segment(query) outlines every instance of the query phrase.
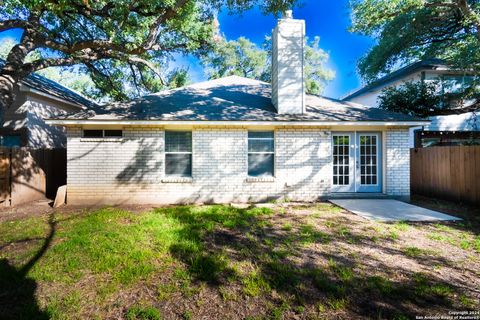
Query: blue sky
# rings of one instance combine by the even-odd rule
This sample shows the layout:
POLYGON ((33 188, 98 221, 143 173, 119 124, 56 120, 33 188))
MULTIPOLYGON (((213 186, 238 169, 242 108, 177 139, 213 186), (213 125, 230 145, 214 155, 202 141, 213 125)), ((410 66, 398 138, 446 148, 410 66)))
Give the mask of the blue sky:
MULTIPOLYGON (((356 62, 372 45, 373 41, 366 37, 350 33, 347 30, 350 25, 350 13, 347 0, 328 1, 324 0, 303 0, 303 5, 294 9, 294 18, 306 20, 307 37, 320 36, 320 46, 330 54, 329 67, 336 71, 336 78, 327 87, 323 95, 338 98, 361 86, 361 80, 356 71, 356 62)), ((260 45, 263 41, 265 35, 270 34, 276 23, 276 18, 272 15, 265 16, 256 8, 239 15, 230 15, 225 12, 220 12, 218 17, 221 31, 229 40, 243 36, 260 45)), ((194 82, 205 80, 203 70, 196 59, 185 57, 178 57, 177 65, 188 66, 194 82)), ((0 42, 7 37, 18 39, 21 32, 14 30, 0 34, 0 42)))

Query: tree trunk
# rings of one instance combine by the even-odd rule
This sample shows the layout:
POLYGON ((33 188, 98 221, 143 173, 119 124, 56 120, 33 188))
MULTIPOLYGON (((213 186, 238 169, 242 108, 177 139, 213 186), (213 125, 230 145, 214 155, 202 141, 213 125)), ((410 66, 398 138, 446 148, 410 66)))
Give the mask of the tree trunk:
POLYGON ((39 26, 39 17, 35 14, 31 14, 28 20, 28 25, 23 29, 23 33, 19 43, 14 46, 10 51, 6 59, 5 63, 0 70, 0 116, 2 120, 6 108, 10 107, 14 101, 18 87, 19 82, 26 77, 31 71, 24 68, 24 61, 29 52, 30 52, 36 48, 36 44, 34 38, 35 33, 39 26))
POLYGON ((12 76, 2 72, 0 72, 0 103, 1 113, 0 118, 1 120, 6 108, 10 107, 13 103, 15 99, 16 95, 18 81, 15 80, 12 76))

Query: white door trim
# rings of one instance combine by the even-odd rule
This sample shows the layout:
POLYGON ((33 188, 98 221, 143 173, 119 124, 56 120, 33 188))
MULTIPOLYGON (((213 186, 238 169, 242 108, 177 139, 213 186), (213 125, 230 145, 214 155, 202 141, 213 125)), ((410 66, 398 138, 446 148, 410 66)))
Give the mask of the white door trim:
POLYGON ((374 192, 372 191, 359 191, 360 187, 360 176, 357 167, 357 163, 360 151, 358 143, 358 139, 361 134, 377 134, 377 185, 381 183, 379 192, 385 193, 386 165, 385 138, 385 131, 374 130, 370 131, 366 130, 358 131, 354 131, 332 131, 331 138, 331 178, 330 189, 332 193, 365 192, 374 192), (334 143, 333 141, 335 136, 343 136, 349 136, 349 175, 349 185, 334 185, 334 143), (379 156, 381 161, 379 163, 378 160, 379 156))

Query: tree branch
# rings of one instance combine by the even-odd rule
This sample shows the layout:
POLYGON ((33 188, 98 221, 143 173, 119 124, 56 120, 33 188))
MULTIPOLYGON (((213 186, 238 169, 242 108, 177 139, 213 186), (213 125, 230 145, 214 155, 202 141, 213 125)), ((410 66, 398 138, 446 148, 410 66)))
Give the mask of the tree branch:
POLYGON ((135 86, 137 92, 139 91, 139 87, 138 85, 136 73, 134 69, 134 65, 130 63, 129 62, 129 67, 132 73, 133 82, 135 86))
POLYGON ((115 91, 115 96, 121 100, 127 97, 126 96, 121 90, 118 90, 118 84, 117 84, 111 80, 111 77, 106 74, 98 69, 92 62, 84 62, 85 65, 92 75, 94 75, 92 78, 97 87, 101 88, 103 87, 107 87, 111 90, 115 91))
POLYGON ((128 57, 128 62, 135 64, 141 64, 147 67, 158 76, 162 84, 163 85, 167 84, 166 83, 162 75, 156 66, 152 63, 146 60, 139 57, 131 56, 133 57, 128 57))
POLYGON ((142 48, 146 51, 152 49, 155 44, 159 34, 160 26, 168 20, 175 16, 180 8, 186 4, 187 0, 177 0, 177 1, 174 7, 166 10, 164 14, 159 16, 155 21, 149 28, 149 33, 146 39, 142 45, 138 49, 142 48))
POLYGON ((60 58, 54 58, 40 59, 29 63, 25 63, 22 67, 22 71, 23 70, 27 72, 33 72, 50 67, 69 66, 82 63, 86 63, 94 61, 99 60, 99 57, 95 56, 87 55, 72 57, 60 58))
POLYGON ((12 29, 19 28, 25 28, 27 24, 27 22, 23 20, 17 19, 13 19, 15 20, 10 20, 0 21, 0 32, 1 32, 12 29))
POLYGON ((429 113, 430 117, 431 116, 450 115, 467 113, 480 110, 480 102, 477 102, 472 105, 460 107, 459 108, 443 109, 437 109, 429 113))
POLYGON ((30 71, 30 72, 34 72, 42 69, 50 67, 63 66, 73 65, 74 64, 79 63, 82 61, 80 59, 76 59, 72 57, 68 57, 70 58, 58 58, 42 59, 36 60, 30 63, 24 63, 23 68, 30 71))
POLYGON ((456 0, 456 4, 457 3, 459 8, 463 15, 475 25, 477 29, 477 37, 479 41, 480 39, 480 18, 478 14, 473 10, 466 0, 456 0))

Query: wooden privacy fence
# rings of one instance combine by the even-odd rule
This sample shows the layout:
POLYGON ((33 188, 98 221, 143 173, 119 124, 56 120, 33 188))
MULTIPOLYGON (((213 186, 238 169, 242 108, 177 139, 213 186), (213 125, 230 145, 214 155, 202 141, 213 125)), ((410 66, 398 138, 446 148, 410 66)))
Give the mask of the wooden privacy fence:
POLYGON ((480 146, 446 146, 442 147, 431 147, 427 148, 411 149, 411 190, 412 194, 416 194, 450 200, 466 202, 473 204, 480 204, 480 146))
POLYGON ((59 186, 66 184, 66 149, 41 149, 19 148, 8 148, 0 147, 0 202, 6 205, 15 205, 35 200, 54 197, 59 186))

